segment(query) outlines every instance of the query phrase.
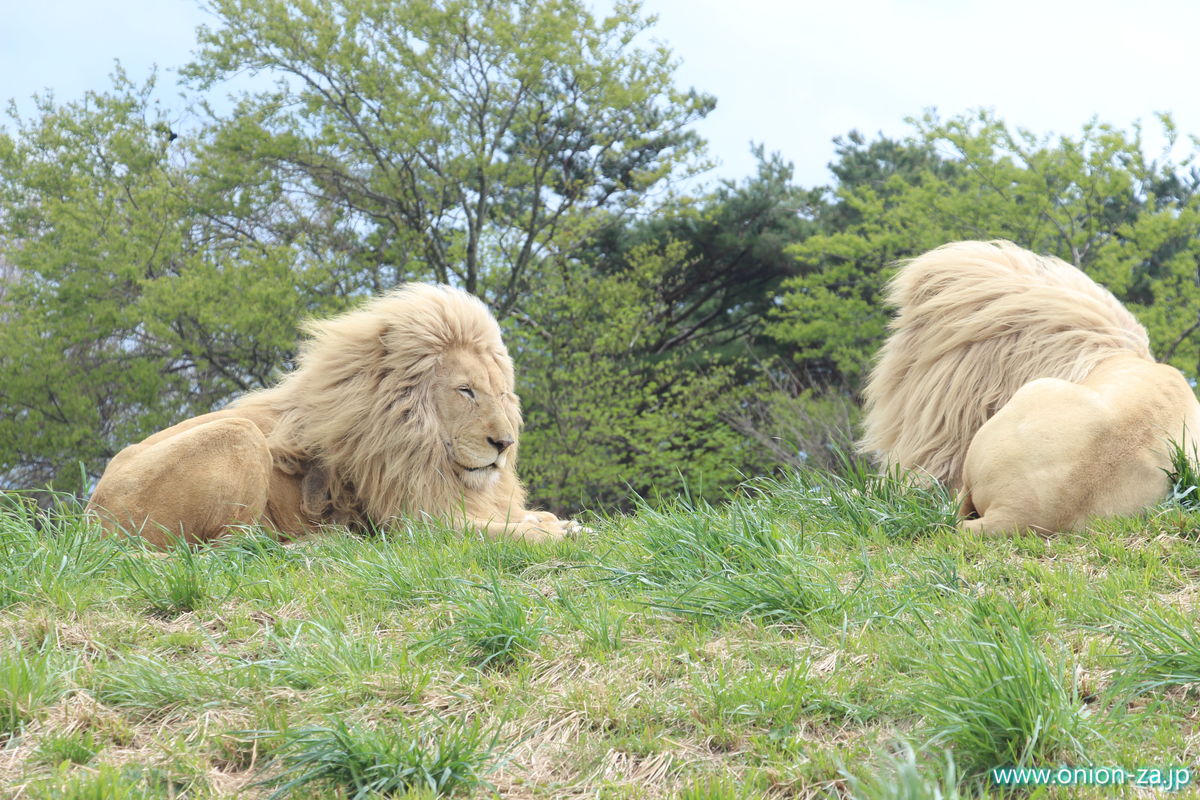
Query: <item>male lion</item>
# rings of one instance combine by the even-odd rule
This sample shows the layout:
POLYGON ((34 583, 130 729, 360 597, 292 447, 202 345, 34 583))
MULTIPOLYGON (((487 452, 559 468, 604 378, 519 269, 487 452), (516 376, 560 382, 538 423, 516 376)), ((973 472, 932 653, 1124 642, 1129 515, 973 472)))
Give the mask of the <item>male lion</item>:
POLYGON ((961 528, 1002 532, 1030 529, 1047 532, 1078 529, 1091 517, 1134 513, 1165 498, 1171 487, 1166 473, 1173 441, 1194 454, 1200 429, 1200 405, 1179 370, 1153 362, 1147 332, 1111 294, 1073 266, 1053 257, 1040 257, 1009 242, 951 242, 904 265, 889 285, 888 302, 899 310, 865 390, 867 412, 861 450, 880 453, 887 463, 920 472, 961 490, 961 528))
POLYGON ((520 413, 512 365, 497 324, 482 302, 467 293, 447 287, 409 284, 340 317, 309 323, 296 368, 273 387, 244 396, 228 408, 181 422, 117 453, 103 474, 88 505, 107 530, 124 529, 162 547, 176 537, 195 543, 218 537, 235 526, 261 522, 292 538, 327 522, 363 526, 405 515, 432 515, 475 526, 490 535, 505 534, 530 540, 559 538, 577 526, 548 512, 528 511, 515 468, 520 413))

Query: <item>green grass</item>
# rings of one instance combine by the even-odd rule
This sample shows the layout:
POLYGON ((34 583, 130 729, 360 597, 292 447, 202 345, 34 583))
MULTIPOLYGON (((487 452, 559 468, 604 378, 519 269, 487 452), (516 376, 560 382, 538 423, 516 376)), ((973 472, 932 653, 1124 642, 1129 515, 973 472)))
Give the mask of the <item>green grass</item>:
POLYGON ((37 717, 45 706, 57 699, 64 689, 63 675, 67 668, 62 657, 49 649, 34 650, 15 640, 10 640, 0 654, 0 739, 19 733, 26 725, 37 717))
POLYGON ((1173 442, 1171 448, 1171 465, 1167 472, 1167 476, 1172 485, 1171 502, 1190 510, 1200 508, 1200 460, 1195 453, 1188 454, 1182 442, 1173 442))
POLYGON ((886 755, 880 759, 879 772, 862 777, 852 772, 846 772, 850 797, 854 800, 954 800, 967 795, 967 790, 961 791, 957 782, 958 772, 953 756, 947 751, 942 759, 919 759, 913 748, 905 742, 898 749, 897 753, 886 755))
POLYGON ((66 762, 74 764, 87 764, 102 750, 91 731, 85 731, 61 734, 53 733, 46 736, 39 744, 35 759, 49 765, 57 765, 66 762))
MULTIPOLYGON (((956 531, 950 494, 849 464, 839 476, 815 472, 751 482, 720 504, 684 497, 597 521, 577 540, 541 546, 500 540, 426 521, 366 536, 333 529, 287 546, 253 529, 208 547, 151 553, 135 542, 100 537, 69 502, 46 512, 12 496, 0 506, 0 796, 91 798, 521 797, 674 798, 945 798, 1013 795, 987 784, 987 769, 1007 764, 1155 766, 1187 763, 1200 681, 1200 636, 1197 632, 1200 512, 1175 501, 1136 517, 1097 522, 1086 534, 986 537, 956 531)), ((1111 797, 1111 788, 1024 791, 1038 797, 1111 797)))
POLYGON ((83 518, 81 510, 76 504, 60 502, 50 514, 41 514, 33 501, 19 494, 0 494, 0 608, 27 601, 71 611, 81 610, 93 601, 93 577, 106 573, 121 551, 115 540, 99 540, 83 518))
POLYGON ((177 779, 164 770, 131 765, 119 767, 103 764, 96 769, 71 769, 64 763, 51 776, 38 778, 29 785, 27 795, 35 800, 145 800, 149 798, 202 798, 212 796, 203 780, 195 778, 177 779))
POLYGON ((1026 613, 1010 602, 986 596, 969 604, 967 619, 926 633, 934 635, 933 644, 924 636, 913 644, 923 650, 918 662, 924 678, 917 684, 914 701, 931 733, 930 741, 938 746, 951 747, 962 770, 973 778, 996 766, 1029 766, 1064 763, 1079 764, 1090 763, 1089 740, 1095 737, 1088 719, 1081 713, 1085 705, 1068 659, 1043 647, 1026 613))
POLYGON ((1194 696, 1200 692, 1200 624, 1194 607, 1186 614, 1174 608, 1149 606, 1140 608, 1116 608, 1110 617, 1110 629, 1123 647, 1118 663, 1119 686, 1135 694, 1143 694, 1176 687, 1188 688, 1194 696))
POLYGON ((240 537, 234 544, 235 549, 225 558, 206 558, 184 543, 175 544, 163 557, 157 557, 157 553, 149 553, 140 558, 128 557, 121 561, 122 571, 133 596, 145 603, 147 609, 157 615, 169 619, 198 609, 210 602, 216 602, 229 594, 236 584, 243 565, 248 541, 240 537))
POLYGON ((441 721, 421 727, 409 724, 376 727, 350 726, 340 719, 329 724, 289 730, 281 733, 272 731, 253 735, 283 738, 277 755, 282 770, 265 782, 276 788, 270 798, 288 797, 297 789, 313 787, 340 789, 352 800, 395 795, 421 789, 436 797, 453 795, 482 785, 496 746, 494 735, 490 736, 476 724, 441 721))
POLYGON ((124 709, 150 717, 159 717, 172 714, 181 709, 188 710, 215 707, 236 701, 236 684, 238 676, 220 666, 186 660, 168 658, 141 651, 132 651, 112 658, 94 667, 87 676, 86 687, 93 697, 107 706, 124 709))
POLYGON ((505 667, 533 654, 536 650, 543 635, 550 631, 542 624, 546 613, 518 587, 505 586, 494 572, 483 582, 462 582, 450 597, 452 624, 430 640, 457 649, 467 655, 473 665, 480 667, 505 667))

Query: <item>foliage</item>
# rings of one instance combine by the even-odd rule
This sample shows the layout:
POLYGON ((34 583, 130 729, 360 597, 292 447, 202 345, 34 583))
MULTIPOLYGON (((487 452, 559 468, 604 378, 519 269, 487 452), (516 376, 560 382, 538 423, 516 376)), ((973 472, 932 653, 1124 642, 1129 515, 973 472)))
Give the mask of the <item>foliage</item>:
POLYGON ((499 4, 483 0, 423 0, 401 3, 331 0, 299 4, 277 0, 211 0, 219 25, 201 29, 199 57, 183 71, 202 89, 245 71, 271 80, 269 89, 242 92, 235 111, 213 123, 212 147, 236 161, 256 164, 364 234, 359 245, 360 267, 376 273, 382 289, 405 277, 453 282, 488 299, 503 317, 527 289, 543 258, 577 245, 594 208, 640 208, 649 190, 691 163, 700 141, 686 126, 712 109, 712 98, 672 87, 673 59, 664 45, 643 49, 634 42, 651 22, 637 17, 635 5, 618 4, 609 17, 596 18, 582 0, 528 0, 499 4))
POLYGON ((509 320, 507 338, 516 354, 519 390, 525 399, 526 430, 523 435, 520 470, 536 501, 555 509, 629 507, 634 497, 672 496, 686 486, 702 494, 712 494, 757 471, 759 454, 723 419, 754 391, 738 380, 733 364, 722 363, 693 340, 657 353, 656 346, 669 325, 662 276, 678 271, 687 254, 686 245, 673 241, 660 246, 646 244, 629 252, 626 270, 603 275, 583 270, 564 269, 546 277, 519 316, 509 320))
POLYGON ((58 765, 65 761, 76 764, 87 764, 101 751, 91 731, 83 731, 51 735, 44 739, 40 744, 36 758, 49 765, 58 765))
POLYGON ((166 717, 181 708, 194 706, 211 707, 236 700, 236 693, 229 684, 228 674, 221 674, 207 665, 190 665, 185 669, 164 657, 148 653, 134 652, 121 657, 111 658, 102 663, 88 676, 89 690, 96 699, 109 706, 139 710, 144 715, 166 717))
POLYGON ((814 194, 792 184, 793 166, 758 146, 753 149, 758 162, 756 174, 741 181, 722 181, 712 192, 677 205, 668 212, 629 221, 619 216, 597 230, 582 258, 588 267, 604 275, 627 273, 648 250, 680 249, 681 257, 666 265, 657 282, 655 304, 651 307, 652 333, 642 346, 647 352, 660 354, 683 345, 702 346, 712 353, 739 356, 748 342, 760 353, 770 349, 771 341, 762 336, 762 328, 783 280, 797 272, 797 264, 787 247, 805 238, 814 226, 799 213, 813 202, 814 194))
MULTIPOLYGON (((601 227, 577 259, 546 275, 508 324, 508 339, 518 362, 518 379, 526 411, 521 470, 537 501, 557 509, 632 507, 635 497, 668 497, 684 488, 712 499, 742 479, 784 463, 776 437, 788 437, 783 447, 825 449, 830 440, 849 439, 849 419, 809 425, 802 442, 791 435, 806 424, 808 412, 823 413, 825 407, 794 399, 800 388, 784 369, 762 367, 758 360, 774 346, 761 332, 781 280, 795 270, 786 246, 804 237, 806 224, 796 213, 809 197, 791 183, 791 166, 758 150, 759 174, 739 183, 727 182, 695 202, 656 216, 629 221, 614 217, 601 227)), ((847 404, 829 401, 833 416, 847 404)), ((812 463, 825 463, 820 452, 812 463)))
POLYGON ((1200 506, 1200 463, 1195 452, 1189 453, 1182 442, 1175 441, 1170 444, 1169 452, 1171 464, 1165 471, 1166 475, 1172 486, 1170 501, 1186 509, 1195 509, 1200 506))
POLYGON ((853 451, 860 409, 851 396, 841 391, 825 388, 805 387, 799 376, 779 366, 776 360, 764 368, 759 380, 763 385, 749 401, 727 415, 728 422, 756 448, 766 462, 792 469, 817 468, 829 470, 844 466, 844 454, 853 451))
POLYGON ((536 651, 540 639, 547 630, 542 623, 544 615, 530 608, 526 597, 501 585, 497 575, 493 574, 483 583, 462 585, 452 599, 454 618, 452 627, 442 632, 435 640, 461 644, 478 666, 502 668, 517 662, 536 651))
POLYGON ((1116 682, 1123 688, 1135 694, 1151 692, 1174 686, 1195 687, 1200 684, 1200 629, 1193 614, 1185 614, 1173 608, 1117 607, 1109 615, 1109 629, 1122 645, 1121 667, 1116 682))
POLYGON ((114 538, 101 539, 93 526, 81 516, 78 502, 55 502, 47 513, 42 513, 30 495, 0 493, 0 608, 24 602, 46 602, 60 608, 77 609, 86 607, 90 601, 88 588, 96 576, 111 568, 119 551, 114 538))
POLYGON ((128 559, 122 564, 133 595, 142 599, 153 613, 168 619, 196 609, 213 600, 219 600, 224 585, 236 580, 227 565, 215 559, 197 554, 189 543, 179 540, 169 551, 170 557, 157 559, 158 552, 150 551, 145 558, 128 559))
POLYGON ((179 787, 172 785, 163 786, 152 771, 145 771, 135 765, 120 767, 104 764, 93 772, 70 771, 63 767, 58 774, 33 786, 29 796, 38 800, 142 800, 149 796, 192 796, 179 794, 179 787))
MULTIPOLYGON (((795 359, 805 371, 856 389, 884 332, 888 312, 881 306, 882 292, 894 262, 953 240, 1005 238, 1040 253, 1053 254, 1081 267, 1128 304, 1149 330, 1156 354, 1193 375, 1200 371, 1200 324, 1191 310, 1200 302, 1196 278, 1200 247, 1200 177, 1189 155, 1179 162, 1146 158, 1139 127, 1128 133, 1092 121, 1077 136, 1041 137, 1027 131, 1014 131, 986 112, 942 121, 930 114, 914 122, 915 133, 900 143, 885 139, 867 144, 858 136, 843 144, 835 170, 840 182, 813 214, 822 230, 792 248, 802 273, 786 283, 780 310, 770 331, 781 343, 795 346, 795 359)), ((1160 121, 1172 146, 1176 133, 1168 117, 1160 121)))
POLYGON ((918 536, 931 530, 952 528, 957 520, 954 492, 941 484, 925 484, 914 480, 898 469, 878 474, 865 463, 840 454, 840 463, 835 471, 807 468, 795 471, 787 481, 762 479, 751 485, 761 495, 772 495, 792 505, 797 513, 814 525, 831 524, 853 530, 862 535, 881 536, 886 539, 903 539, 918 536))
POLYGON ((944 763, 922 763, 911 745, 904 743, 899 747, 899 752, 884 757, 874 773, 864 779, 846 772, 852 800, 956 800, 968 792, 959 792, 953 755, 949 750, 943 753, 944 763))
POLYGON ((6 642, 0 658, 0 736, 6 741, 42 712, 42 707, 57 699, 64 689, 63 684, 64 664, 57 663, 53 653, 45 650, 36 651, 15 641, 6 642))
MULTIPOLYGON (((338 718, 325 726, 314 726, 284 731, 280 757, 284 770, 269 782, 278 787, 270 798, 286 797, 298 788, 312 785, 341 788, 353 800, 371 797, 395 795, 415 789, 426 789, 435 797, 448 796, 481 786, 495 745, 495 736, 489 738, 479 725, 460 721, 443 722, 423 729, 408 725, 396 730, 348 725, 338 718)), ((257 735, 277 736, 279 732, 267 731, 257 735)))
POLYGON ((258 240, 213 205, 220 198, 204 189, 174 142, 164 113, 152 99, 153 79, 138 87, 118 72, 112 92, 87 94, 83 101, 59 105, 48 98, 38 99, 39 118, 15 121, 16 131, 0 135, 0 241, 16 274, 0 302, 0 485, 30 488, 49 483, 62 489, 81 490, 119 448, 186 416, 211 410, 234 393, 266 384, 294 345, 297 319, 311 309, 330 304, 326 267, 286 246, 258 240))
POLYGON ((953 744, 956 761, 966 775, 973 776, 997 766, 1029 766, 1058 763, 1087 763, 1089 741, 1093 734, 1087 720, 1078 713, 1083 700, 1070 665, 1047 656, 1034 636, 1027 613, 1007 601, 984 597, 974 602, 971 615, 960 627, 943 633, 921 660, 929 679, 918 689, 918 702, 938 745, 953 744))

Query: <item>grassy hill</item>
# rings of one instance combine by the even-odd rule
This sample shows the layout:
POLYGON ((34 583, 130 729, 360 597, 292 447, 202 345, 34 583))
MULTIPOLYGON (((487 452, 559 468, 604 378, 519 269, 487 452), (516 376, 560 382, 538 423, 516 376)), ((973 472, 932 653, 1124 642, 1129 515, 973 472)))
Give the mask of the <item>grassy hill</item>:
MULTIPOLYGON (((1167 505, 1140 518, 1106 521, 1081 534, 984 538, 955 531, 951 497, 854 470, 847 478, 807 472, 781 482, 755 481, 720 507, 684 501, 624 518, 597 520, 581 538, 549 547, 491 540, 425 523, 366 538, 335 529, 287 547, 252 531, 207 550, 150 554, 130 542, 100 539, 72 508, 39 517, 11 495, 0 513, 0 795, 45 798, 437 796, 668 798, 1001 796, 987 771, 1001 765, 1147 767, 1193 766, 1200 755, 1200 628, 1200 514, 1167 505)), ((1132 796, 1133 774, 1124 787, 1049 788, 1043 796, 1132 796)))

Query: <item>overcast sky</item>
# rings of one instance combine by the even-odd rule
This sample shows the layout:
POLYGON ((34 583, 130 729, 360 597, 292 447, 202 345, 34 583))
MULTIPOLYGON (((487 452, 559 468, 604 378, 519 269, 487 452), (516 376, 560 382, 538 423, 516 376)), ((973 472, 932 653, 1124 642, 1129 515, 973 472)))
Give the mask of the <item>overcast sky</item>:
MULTIPOLYGON (((832 139, 853 129, 899 135, 909 130, 903 119, 935 106, 943 117, 982 107, 993 109, 1004 121, 1038 132, 1076 134, 1092 116, 1127 129, 1137 118, 1153 129, 1155 112, 1171 112, 1183 134, 1200 134, 1199 68, 1200 0, 1140 0, 1069 2, 1050 0, 865 0, 828 2, 748 0, 647 0, 643 9, 660 17, 652 35, 670 46, 680 60, 679 82, 716 95, 718 108, 699 128, 719 166, 714 175, 736 179, 752 173, 751 140, 794 161, 800 184, 827 183, 832 139)), ((0 20, 0 99, 17 98, 25 111, 31 94, 49 87, 61 101, 76 98, 88 89, 105 89, 115 58, 139 81, 156 62, 165 72, 160 82, 165 100, 173 96, 171 68, 184 64, 193 48, 193 29, 208 18, 192 0, 30 0, 8 3, 0 20)))

